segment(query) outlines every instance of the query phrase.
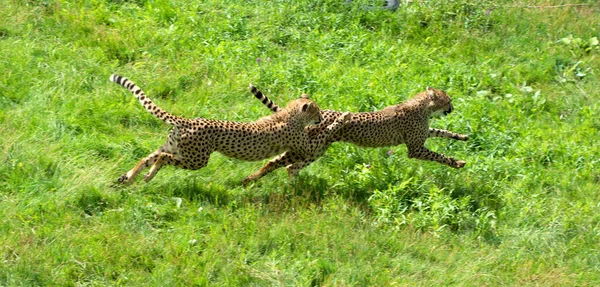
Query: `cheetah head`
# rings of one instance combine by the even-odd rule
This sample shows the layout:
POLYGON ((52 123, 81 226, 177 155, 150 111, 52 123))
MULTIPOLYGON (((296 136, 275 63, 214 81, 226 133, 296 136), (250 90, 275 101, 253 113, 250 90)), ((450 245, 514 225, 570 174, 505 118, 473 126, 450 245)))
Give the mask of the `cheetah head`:
POLYGON ((453 108, 450 97, 442 90, 437 89, 429 87, 428 86, 426 91, 429 101, 430 99, 429 108, 432 116, 445 116, 453 111, 453 108))
POLYGON ((290 111, 292 113, 299 115, 298 119, 300 120, 303 125, 319 124, 323 119, 321 114, 320 109, 316 103, 309 99, 308 95, 304 94, 299 98, 291 102, 286 106, 286 110, 290 111))

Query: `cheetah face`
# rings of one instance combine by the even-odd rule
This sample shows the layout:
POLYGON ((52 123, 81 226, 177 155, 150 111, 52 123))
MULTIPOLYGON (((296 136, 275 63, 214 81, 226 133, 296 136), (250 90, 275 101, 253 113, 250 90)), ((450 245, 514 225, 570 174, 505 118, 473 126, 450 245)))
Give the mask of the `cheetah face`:
POLYGON ((310 100, 306 94, 303 94, 300 98, 292 102, 285 108, 296 113, 300 113, 300 117, 299 117, 304 125, 312 125, 321 123, 323 119, 321 114, 320 109, 317 104, 310 100))
POLYGON ((307 94, 302 94, 300 98, 301 99, 305 99, 309 101, 303 105, 302 110, 309 117, 309 124, 320 124, 323 119, 323 118, 320 112, 320 109, 316 103, 312 102, 307 94))
POLYGON ((431 102, 430 102, 429 106, 432 116, 445 116, 452 112, 453 108, 450 97, 442 90, 436 89, 428 87, 426 92, 428 97, 431 102))
POLYGON ((307 124, 309 125, 320 124, 323 119, 319 108, 314 102, 309 102, 311 103, 305 103, 302 107, 302 112, 306 114, 307 120, 307 124))

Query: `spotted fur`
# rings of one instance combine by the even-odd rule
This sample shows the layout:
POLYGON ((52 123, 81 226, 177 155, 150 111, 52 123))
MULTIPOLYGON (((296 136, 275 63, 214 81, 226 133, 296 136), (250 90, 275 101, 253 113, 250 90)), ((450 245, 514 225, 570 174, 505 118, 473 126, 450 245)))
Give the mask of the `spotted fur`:
MULTIPOLYGON (((444 91, 428 87, 425 91, 403 103, 385 108, 375 112, 350 113, 350 121, 341 128, 324 144, 315 150, 315 153, 307 157, 288 151, 271 160, 258 171, 246 178, 245 183, 257 179, 280 167, 286 167, 291 177, 297 175, 300 170, 323 155, 331 143, 338 141, 348 142, 364 147, 385 147, 406 144, 409 158, 434 161, 456 168, 462 168, 466 162, 431 151, 424 146, 425 141, 431 137, 441 137, 464 141, 468 140, 468 136, 440 129, 429 128, 429 118, 436 115, 448 115, 453 109, 450 97, 444 91)), ((342 112, 327 110, 320 110, 324 120, 321 124, 306 128, 311 136, 315 136, 324 131, 326 126, 334 121, 342 112)))
POLYGON ((188 119, 172 115, 154 104, 139 87, 129 80, 121 76, 111 75, 110 80, 128 89, 138 100, 146 110, 156 117, 173 127, 165 143, 150 155, 140 160, 135 167, 120 177, 118 182, 125 183, 131 182, 143 169, 150 167, 150 171, 144 177, 145 181, 150 181, 163 165, 173 165, 181 168, 193 170, 202 168, 207 164, 211 153, 217 151, 227 156, 249 161, 261 160, 288 151, 305 156, 308 156, 316 152, 315 148, 321 145, 349 119, 347 115, 341 116, 326 127, 323 136, 310 138, 304 128, 308 125, 321 122, 322 118, 318 106, 306 96, 291 102, 284 108, 270 116, 261 119, 255 122, 244 123, 216 120, 210 120, 202 118, 188 119))

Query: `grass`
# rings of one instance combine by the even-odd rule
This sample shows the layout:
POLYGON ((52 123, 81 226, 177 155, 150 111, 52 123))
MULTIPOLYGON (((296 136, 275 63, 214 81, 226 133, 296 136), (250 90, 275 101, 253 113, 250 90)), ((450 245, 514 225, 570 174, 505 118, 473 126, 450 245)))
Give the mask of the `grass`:
POLYGON ((185 285, 559 285, 600 285, 600 256, 599 133, 600 9, 595 1, 414 1, 393 11, 361 9, 373 1, 217 1, 142 0, 28 1, 2 0, 0 12, 0 135, 0 286, 59 285, 185 285), (281 105, 306 91, 323 108, 350 111, 372 111, 398 103, 429 86, 445 89, 454 100, 455 112, 445 118, 432 121, 433 126, 471 135, 467 143, 432 138, 427 144, 431 149, 468 161, 464 169, 456 170, 434 163, 407 159, 405 146, 380 149, 360 148, 336 142, 322 159, 303 170, 299 179, 290 183, 284 171, 278 171, 245 188, 239 183, 263 162, 241 162, 214 153, 208 166, 196 172, 165 167, 152 182, 118 187, 115 179, 162 143, 169 127, 146 113, 127 91, 107 81, 111 73, 123 74, 136 82, 163 108, 178 115, 250 122, 269 113, 246 89, 250 81, 281 105), (527 8, 577 3, 584 5, 549 8, 527 8))

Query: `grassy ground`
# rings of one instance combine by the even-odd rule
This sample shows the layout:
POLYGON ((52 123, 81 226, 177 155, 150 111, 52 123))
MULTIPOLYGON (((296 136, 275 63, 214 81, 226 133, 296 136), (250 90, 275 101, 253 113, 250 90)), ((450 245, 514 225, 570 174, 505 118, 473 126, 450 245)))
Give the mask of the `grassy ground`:
POLYGON ((600 8, 595 1, 413 1, 394 12, 362 9, 375 1, 261 1, 103 0, 75 1, 45 0, 0 0, 0 20, 0 286, 39 285, 321 285, 600 285, 600 213, 599 176, 600 82, 600 8), (147 113, 125 90, 107 80, 113 71, 136 81, 159 105, 177 115, 247 121, 269 114, 247 91, 249 81, 282 104, 306 91, 323 108, 350 111, 372 111, 400 102, 429 86, 445 89, 454 99, 455 112, 431 125, 471 135, 469 143, 430 139, 429 148, 469 162, 459 171, 438 164, 407 159, 405 146, 371 150, 337 142, 320 161, 305 169, 298 180, 290 183, 281 170, 244 189, 239 181, 260 167, 263 162, 242 162, 214 154, 208 167, 196 172, 165 167, 152 182, 122 187, 115 184, 116 178, 161 144, 170 128, 147 113), (575 4, 580 6, 530 7, 575 4))

